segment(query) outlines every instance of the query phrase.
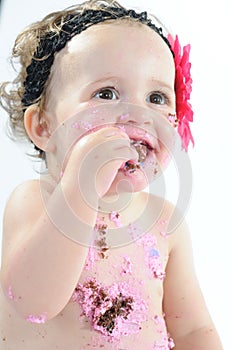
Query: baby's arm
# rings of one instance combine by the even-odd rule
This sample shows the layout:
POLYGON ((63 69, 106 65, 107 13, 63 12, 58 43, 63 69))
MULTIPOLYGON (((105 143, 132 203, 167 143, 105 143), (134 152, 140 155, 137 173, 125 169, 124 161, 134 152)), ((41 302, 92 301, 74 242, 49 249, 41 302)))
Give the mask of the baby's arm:
POLYGON ((192 254, 192 249, 187 225, 184 221, 170 237, 171 250, 166 272, 166 278, 164 284, 164 309, 168 330, 175 342, 175 350, 223 350, 219 338, 204 301, 194 269, 192 254))
MULTIPOLYGON (((71 294, 75 284, 75 274, 78 279, 86 254, 86 249, 70 240, 60 233, 58 228, 51 221, 45 209, 40 194, 40 185, 36 180, 20 185, 13 193, 7 205, 5 212, 3 232, 3 248, 1 278, 1 283, 4 291, 14 307, 22 317, 26 319, 30 315, 40 318, 41 317, 49 319, 56 315, 65 305, 71 294)), ((49 200, 51 206, 54 206, 62 217, 64 210, 62 206, 63 203, 59 189, 55 189, 49 200)), ((90 213, 90 225, 94 220, 94 213, 90 213)), ((89 232, 86 230, 83 234, 88 236, 89 232)))
POLYGON ((86 142, 77 143, 74 147, 70 156, 62 178, 49 197, 45 205, 41 197, 39 183, 35 181, 22 185, 13 193, 5 211, 3 241, 3 250, 1 276, 1 282, 3 289, 9 300, 21 316, 25 318, 30 316, 41 319, 51 319, 62 310, 69 300, 78 280, 85 262, 87 251, 86 247, 68 238, 59 231, 60 226, 65 233, 73 232, 77 232, 78 237, 82 235, 87 237, 86 242, 90 241, 91 234, 96 218, 98 203, 98 195, 88 190, 93 189, 96 180, 99 193, 104 196, 122 163, 127 160, 132 158, 132 151, 128 137, 117 128, 106 128, 86 136, 86 142), (81 161, 88 158, 86 154, 91 154, 90 150, 103 142, 103 152, 98 156, 103 158, 102 164, 106 163, 106 173, 105 182, 98 186, 98 177, 93 176, 97 173, 92 161, 89 165, 89 170, 81 189, 78 180, 78 175, 84 171, 80 167, 81 161), (105 152, 104 141, 106 132, 112 148, 105 152), (86 201, 86 197, 92 203, 91 207, 86 201), (66 201, 71 210, 67 210, 66 201), (80 220, 74 219, 76 215, 80 220))

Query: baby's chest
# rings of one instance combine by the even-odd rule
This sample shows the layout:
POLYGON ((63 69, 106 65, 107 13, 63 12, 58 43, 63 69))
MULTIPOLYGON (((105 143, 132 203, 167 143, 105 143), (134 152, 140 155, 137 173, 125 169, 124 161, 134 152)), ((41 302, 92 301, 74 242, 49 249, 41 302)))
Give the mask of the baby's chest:
POLYGON ((96 328, 102 327, 102 331, 113 331, 113 327, 116 319, 120 316, 125 319, 136 317, 135 323, 139 324, 147 318, 151 310, 157 310, 162 314, 162 305, 163 283, 167 259, 167 252, 166 245, 159 245, 155 237, 151 235, 144 235, 141 239, 131 245, 119 248, 111 249, 98 250, 94 248, 90 248, 82 274, 73 294, 71 300, 79 305, 82 314, 94 323, 96 322, 96 328))
POLYGON ((99 249, 91 247, 89 250, 83 270, 79 282, 82 283, 88 279, 93 278, 98 280, 105 284, 112 283, 116 281, 122 282, 125 281, 129 282, 129 281, 143 284, 146 281, 162 281, 165 277, 165 271, 168 258, 168 247, 165 239, 158 240, 156 236, 151 234, 144 234, 140 239, 128 245, 112 249, 104 247, 103 249, 99 249))

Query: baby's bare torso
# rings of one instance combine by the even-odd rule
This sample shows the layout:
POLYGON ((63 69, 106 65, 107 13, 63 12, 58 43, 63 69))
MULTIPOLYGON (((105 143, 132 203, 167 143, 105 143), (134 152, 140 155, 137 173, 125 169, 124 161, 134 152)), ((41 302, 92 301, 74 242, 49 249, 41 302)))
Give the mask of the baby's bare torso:
POLYGON ((55 349, 66 350, 116 349, 121 350, 136 350, 142 348, 142 344, 145 349, 169 349, 169 341, 163 315, 162 306, 164 273, 168 257, 168 239, 164 237, 157 231, 143 235, 139 240, 124 247, 112 249, 102 252, 90 248, 83 272, 78 283, 77 287, 66 306, 54 319, 38 324, 29 322, 19 317, 6 299, 1 290, 0 294, 1 312, 0 318, 1 326, 0 350, 51 350, 55 349))

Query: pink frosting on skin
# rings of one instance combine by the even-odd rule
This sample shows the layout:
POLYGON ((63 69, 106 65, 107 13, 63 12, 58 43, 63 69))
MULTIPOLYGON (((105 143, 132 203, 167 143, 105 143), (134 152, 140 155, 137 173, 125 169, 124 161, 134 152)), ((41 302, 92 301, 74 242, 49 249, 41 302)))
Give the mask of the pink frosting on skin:
POLYGON ((121 122, 122 121, 129 118, 130 114, 128 113, 124 114, 123 113, 120 117, 121 122))
POLYGON ((117 227, 121 227, 123 226, 120 219, 120 214, 114 211, 112 211, 109 216, 109 218, 113 223, 114 221, 115 226, 117 227))
POLYGON ((92 129, 92 124, 90 122, 86 121, 76 121, 78 122, 74 122, 72 126, 73 128, 78 129, 83 129, 88 130, 92 129))
POLYGON ((76 129, 80 129, 80 127, 79 122, 74 122, 72 126, 72 127, 76 129))
POLYGON ((10 285, 8 288, 8 298, 11 300, 15 300, 15 296, 13 295, 12 288, 10 285))
POLYGON ((38 324, 45 323, 46 319, 46 314, 44 313, 38 316, 33 315, 29 315, 26 319, 28 321, 32 323, 36 323, 38 324))
POLYGON ((161 236, 163 237, 167 237, 167 235, 166 231, 161 230, 160 233, 161 236))
POLYGON ((138 245, 143 247, 145 251, 145 261, 146 265, 149 269, 151 278, 157 278, 161 280, 165 279, 165 273, 161 259, 159 252, 157 248, 157 241, 156 237, 150 234, 144 234, 136 243, 138 245))
POLYGON ((131 260, 129 256, 124 256, 123 258, 123 262, 121 267, 122 271, 121 269, 121 275, 132 274, 132 264, 131 260))
POLYGON ((154 322, 156 326, 156 331, 162 336, 162 340, 158 342, 158 341, 155 342, 153 348, 153 350, 169 350, 174 348, 175 346, 173 339, 170 336, 165 330, 166 328, 166 326, 164 318, 156 315, 156 316, 153 317, 154 322))
POLYGON ((125 126, 123 125, 118 125, 117 127, 124 132, 126 132, 125 126))
POLYGON ((139 238, 143 233, 143 231, 141 227, 137 225, 132 223, 132 224, 129 225, 127 229, 127 232, 130 236, 132 240, 135 240, 139 238))
POLYGON ((88 251, 88 255, 87 255, 84 268, 86 269, 84 270, 92 270, 94 266, 94 264, 95 262, 100 260, 101 259, 99 255, 99 251, 95 248, 94 247, 90 247, 88 251))
POLYGON ((93 328, 97 331, 108 338, 106 339, 111 342, 120 338, 120 336, 126 336, 138 333, 141 328, 141 323, 147 320, 146 312, 147 310, 147 306, 144 300, 139 296, 137 291, 130 287, 128 283, 120 282, 122 283, 114 283, 110 286, 106 286, 99 283, 94 278, 88 280, 86 283, 77 285, 75 292, 75 296, 74 301, 80 304, 83 313, 89 320, 93 328))
POLYGON ((166 227, 168 223, 168 221, 166 220, 160 220, 158 221, 156 226, 159 232, 162 237, 167 237, 166 227))

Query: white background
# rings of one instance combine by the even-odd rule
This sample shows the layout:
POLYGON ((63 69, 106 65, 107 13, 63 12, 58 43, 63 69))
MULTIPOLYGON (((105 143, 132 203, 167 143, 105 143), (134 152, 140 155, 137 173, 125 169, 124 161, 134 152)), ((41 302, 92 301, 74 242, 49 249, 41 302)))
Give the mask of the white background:
MULTIPOLYGON (((232 22, 233 6, 232 0, 213 1, 209 0, 163 0, 133 1, 121 0, 122 5, 137 7, 148 10, 158 16, 174 33, 178 33, 181 40, 185 44, 191 41, 192 47, 192 74, 194 79, 192 101, 195 112, 195 122, 193 128, 196 144, 194 150, 189 151, 193 166, 194 183, 192 199, 187 216, 192 235, 194 252, 195 265, 205 298, 226 350, 232 350, 232 324, 233 308, 232 297, 233 293, 232 278, 233 255, 232 250, 232 209, 232 181, 233 177, 232 162, 233 140, 232 142, 233 116, 232 100, 233 90, 233 52, 232 48, 233 36, 232 22)), ((5 0, 1 11, 0 28, 0 81, 10 79, 11 75, 10 65, 7 61, 14 40, 19 31, 31 22, 41 18, 49 12, 72 5, 75 0, 42 0, 38 1, 26 0, 5 0)), ((5 204, 8 196, 18 183, 35 176, 30 162, 19 147, 7 139, 4 133, 4 124, 7 116, 0 110, 0 155, 1 159, 0 184, 0 218, 2 218, 5 204)), ((172 188, 172 184, 168 182, 168 190, 172 188)))

